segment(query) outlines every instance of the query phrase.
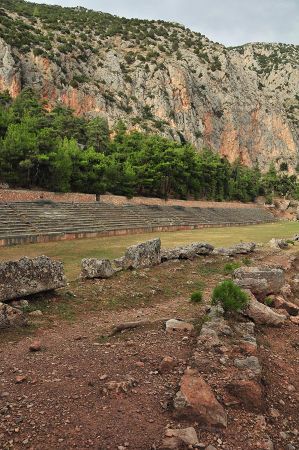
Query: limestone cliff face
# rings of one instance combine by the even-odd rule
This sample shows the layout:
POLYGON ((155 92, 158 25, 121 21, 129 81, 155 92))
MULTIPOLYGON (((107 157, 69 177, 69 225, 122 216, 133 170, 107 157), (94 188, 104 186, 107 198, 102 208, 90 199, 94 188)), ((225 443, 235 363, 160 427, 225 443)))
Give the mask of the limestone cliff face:
MULTIPOLYGON (((234 48, 228 48, 210 41, 202 35, 192 32, 177 24, 167 24, 160 22, 135 21, 130 30, 151 30, 151 36, 141 41, 122 28, 104 36, 96 36, 94 29, 86 26, 84 42, 81 33, 73 27, 82 10, 68 9, 72 14, 72 24, 66 25, 73 31, 72 44, 64 37, 66 32, 49 30, 47 20, 42 17, 31 19, 13 11, 6 11, 6 20, 21 21, 37 30, 43 41, 51 35, 50 49, 44 50, 41 43, 25 49, 21 46, 16 47, 0 32, 0 90, 7 90, 15 97, 26 86, 34 88, 47 100, 50 108, 59 100, 72 108, 79 114, 100 115, 106 116, 111 126, 121 118, 131 128, 153 131, 179 140, 191 142, 198 148, 208 146, 224 155, 231 161, 239 158, 248 165, 259 164, 260 169, 265 170, 273 160, 278 168, 281 162, 287 162, 290 173, 294 172, 299 160, 299 47, 280 44, 251 44, 234 48), (61 41, 70 45, 66 52, 61 41)), ((114 17, 93 12, 100 24, 102 19, 114 24, 114 17)), ((92 13, 84 9, 86 18, 92 13)))

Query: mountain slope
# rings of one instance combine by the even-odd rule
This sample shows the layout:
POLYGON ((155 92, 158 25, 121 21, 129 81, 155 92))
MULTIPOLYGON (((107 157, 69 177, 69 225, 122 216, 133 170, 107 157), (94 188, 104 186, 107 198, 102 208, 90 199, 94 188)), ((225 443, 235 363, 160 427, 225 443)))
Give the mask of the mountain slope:
POLYGON ((299 46, 279 44, 249 44, 239 47, 227 48, 185 28, 181 24, 120 18, 107 14, 94 12, 81 8, 66 8, 28 3, 21 0, 0 1, 0 90, 7 90, 15 97, 25 85, 34 88, 47 100, 50 107, 58 100, 72 107, 79 114, 103 115, 107 117, 111 125, 121 118, 131 127, 152 131, 193 143, 197 147, 209 146, 232 160, 239 158, 248 165, 258 164, 263 171, 273 160, 279 169, 281 162, 287 163, 290 172, 294 172, 299 160, 299 46))

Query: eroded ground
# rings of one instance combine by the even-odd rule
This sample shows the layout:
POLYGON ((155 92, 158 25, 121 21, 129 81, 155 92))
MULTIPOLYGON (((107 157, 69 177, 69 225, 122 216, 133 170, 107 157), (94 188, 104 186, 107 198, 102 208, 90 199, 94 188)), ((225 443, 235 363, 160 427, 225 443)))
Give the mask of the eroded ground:
MULTIPOLYGON (((217 449, 234 450, 267 450, 267 437, 273 442, 275 450, 299 449, 299 354, 299 326, 289 322, 281 328, 258 327, 259 357, 262 364, 262 380, 266 399, 264 411, 248 412, 239 405, 226 407, 228 414, 228 429, 213 432, 204 430, 194 423, 175 420, 172 408, 172 400, 184 370, 190 363, 196 340, 196 333, 166 333, 164 322, 170 318, 196 318, 196 331, 200 330, 211 291, 215 285, 229 275, 224 274, 225 259, 206 257, 192 261, 170 262, 150 269, 121 273, 111 280, 75 282, 55 296, 41 297, 33 301, 31 309, 40 309, 44 315, 37 317, 29 316, 32 324, 28 329, 16 332, 2 332, 0 336, 0 449, 7 449, 102 449, 115 449, 122 447, 132 450, 144 450, 158 448, 167 425, 195 426, 200 442, 206 445, 211 444, 217 449), (108 337, 114 324, 145 319, 153 323, 108 337), (188 300, 191 293, 199 287, 203 287, 205 302, 200 305, 191 304, 188 300), (170 372, 160 373, 161 360, 167 356, 174 357, 175 367, 170 372), (29 345, 36 339, 41 341, 42 351, 29 352, 29 345)), ((298 252, 298 246, 286 252, 267 252, 260 250, 248 260, 239 259, 241 263, 252 264, 268 261, 274 264, 286 264, 291 253, 298 252)), ((226 372, 214 373, 211 367, 210 372, 217 385, 226 372)), ((210 373, 207 366, 204 376, 210 373)))

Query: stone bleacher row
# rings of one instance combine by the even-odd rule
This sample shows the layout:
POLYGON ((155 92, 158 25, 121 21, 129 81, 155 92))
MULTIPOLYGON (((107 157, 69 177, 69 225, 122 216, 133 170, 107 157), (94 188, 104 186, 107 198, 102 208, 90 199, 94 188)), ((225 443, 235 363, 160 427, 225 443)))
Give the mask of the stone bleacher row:
POLYGON ((116 230, 124 230, 145 229, 160 227, 191 227, 219 225, 252 224, 271 222, 275 220, 273 215, 265 209, 259 208, 196 208, 177 206, 133 205, 127 205, 117 206, 103 202, 85 203, 53 203, 41 201, 34 202, 17 202, 6 204, 0 202, 0 239, 11 237, 45 235, 56 233, 70 234, 91 233, 103 233, 116 230))

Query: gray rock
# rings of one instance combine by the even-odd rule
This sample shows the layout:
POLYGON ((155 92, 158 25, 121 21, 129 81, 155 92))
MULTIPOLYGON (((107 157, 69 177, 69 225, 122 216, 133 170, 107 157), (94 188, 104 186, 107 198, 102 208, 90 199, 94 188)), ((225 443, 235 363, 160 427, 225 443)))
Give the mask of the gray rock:
POLYGON ((112 268, 110 260, 106 259, 101 259, 91 258, 89 259, 83 259, 81 262, 81 278, 85 278, 89 279, 98 278, 104 279, 112 277, 116 271, 112 268))
POLYGON ((40 256, 32 259, 24 257, 17 261, 0 262, 0 301, 5 301, 15 299, 37 293, 51 290, 63 287, 66 285, 66 280, 64 274, 64 270, 62 262, 56 261, 44 256, 40 256))
POLYGON ((240 369, 250 370, 257 376, 259 376, 261 372, 261 366, 260 366, 258 358, 254 356, 248 356, 250 357, 242 358, 238 359, 237 357, 234 361, 235 368, 236 367, 240 369))
POLYGON ((248 243, 240 243, 235 245, 228 248, 218 248, 214 249, 213 254, 217 255, 226 256, 234 256, 240 254, 247 254, 251 253, 255 250, 256 246, 256 244, 252 242, 248 243))
POLYGON ((292 239, 292 240, 297 241, 299 241, 299 234, 298 233, 294 235, 292 239))
POLYGON ((242 288, 249 289, 252 293, 262 297, 271 294, 278 293, 283 286, 285 281, 284 272, 281 268, 268 266, 262 266, 258 267, 243 267, 235 270, 234 273, 235 282, 242 288))
POLYGON ((160 238, 157 238, 129 247, 126 251, 123 262, 123 268, 128 269, 134 269, 153 266, 160 264, 161 260, 160 249, 161 251, 161 242, 160 238))
POLYGON ((213 252, 214 247, 207 243, 193 243, 186 246, 177 247, 169 249, 163 249, 161 252, 161 258, 162 262, 170 260, 181 259, 193 259, 198 256, 203 255, 207 255, 213 252))
POLYGON ((167 428, 165 432, 165 437, 162 444, 159 448, 161 450, 174 450, 182 448, 182 445, 193 446, 197 446, 199 443, 196 431, 193 427, 189 427, 184 429, 173 429, 167 428))
POLYGON ((3 303, 0 303, 0 329, 8 328, 12 327, 25 326, 26 324, 26 320, 23 312, 19 309, 3 303))

